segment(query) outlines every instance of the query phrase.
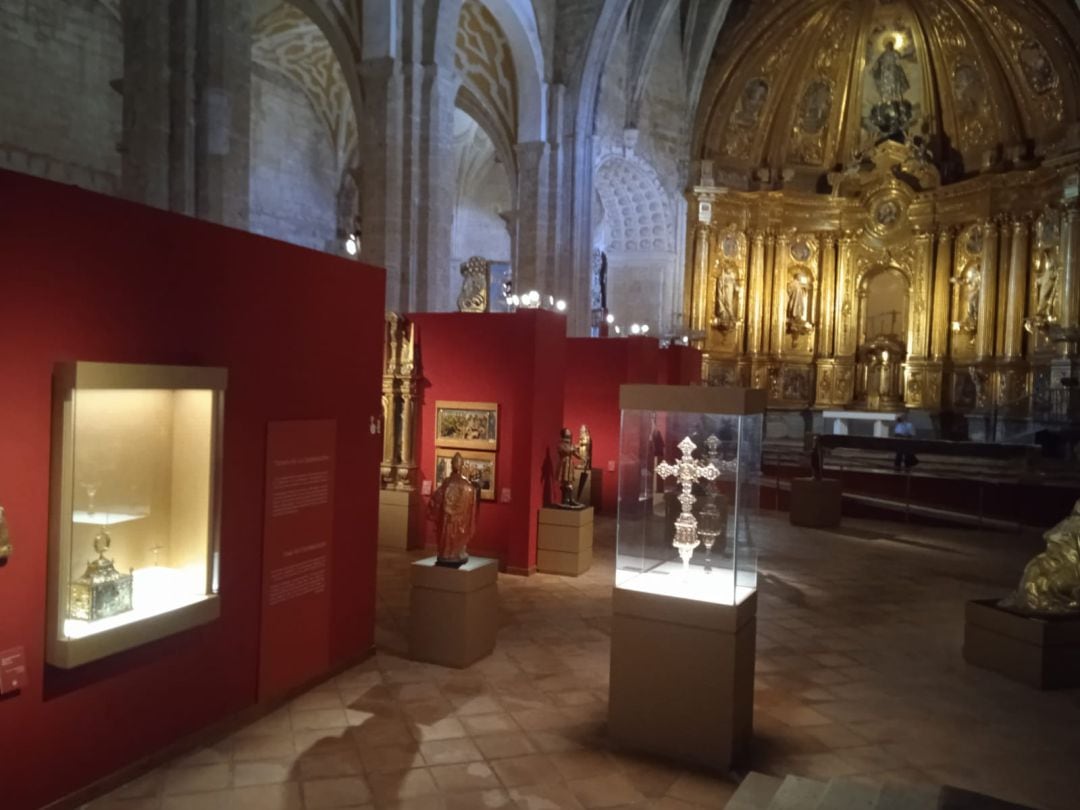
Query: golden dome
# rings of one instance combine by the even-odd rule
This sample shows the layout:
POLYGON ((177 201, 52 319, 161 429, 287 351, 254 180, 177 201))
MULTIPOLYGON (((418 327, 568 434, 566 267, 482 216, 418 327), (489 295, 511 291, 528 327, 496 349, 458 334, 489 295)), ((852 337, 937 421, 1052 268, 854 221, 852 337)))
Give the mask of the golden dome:
POLYGON ((702 102, 697 139, 697 155, 712 162, 722 185, 754 187, 754 181, 784 176, 787 186, 822 189, 825 173, 846 164, 884 138, 923 138, 946 183, 992 169, 1028 164, 1067 135, 1068 125, 1080 117, 1080 17, 1074 5, 1059 0, 735 0, 729 25, 718 41, 702 102))

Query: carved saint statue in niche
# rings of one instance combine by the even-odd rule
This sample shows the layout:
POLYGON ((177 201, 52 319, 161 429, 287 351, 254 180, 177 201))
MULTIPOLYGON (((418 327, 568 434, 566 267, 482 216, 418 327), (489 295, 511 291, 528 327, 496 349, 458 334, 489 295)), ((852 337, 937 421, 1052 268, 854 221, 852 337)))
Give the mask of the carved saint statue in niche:
POLYGON ((437 532, 437 565, 456 568, 468 561, 467 547, 474 535, 480 495, 479 487, 467 479, 463 473, 464 460, 460 453, 455 453, 451 461, 451 472, 431 497, 428 506, 428 516, 436 522, 437 532))
POLYGON ((963 332, 969 335, 973 335, 977 332, 982 278, 981 270, 977 262, 970 262, 959 276, 952 279, 951 283, 958 286, 957 307, 957 318, 953 326, 954 330, 963 332))
POLYGON ((878 57, 872 69, 872 75, 881 100, 886 103, 903 101, 905 95, 910 88, 910 83, 906 73, 901 63, 903 57, 896 49, 896 43, 894 39, 888 39, 884 44, 885 49, 878 57))
POLYGON ((730 331, 736 326, 738 319, 737 315, 739 287, 738 280, 731 266, 723 263, 716 279, 714 294, 714 315, 711 323, 713 327, 722 332, 730 331))
POLYGON ((1036 317, 1048 322, 1053 320, 1056 312, 1056 303, 1058 275, 1057 265, 1050 250, 1042 249, 1036 260, 1035 286, 1036 290, 1036 305, 1035 309, 1036 317))
POLYGON ((795 335, 804 334, 812 330, 811 313, 812 279, 809 273, 803 268, 797 268, 793 273, 787 285, 787 302, 786 315, 787 333, 795 335))

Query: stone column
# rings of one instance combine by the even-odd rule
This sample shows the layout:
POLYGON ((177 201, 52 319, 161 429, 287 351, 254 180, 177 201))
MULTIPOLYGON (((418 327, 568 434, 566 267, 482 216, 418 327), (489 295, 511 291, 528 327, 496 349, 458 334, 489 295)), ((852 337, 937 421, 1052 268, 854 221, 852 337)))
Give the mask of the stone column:
POLYGON ((363 62, 360 66, 360 77, 364 91, 364 113, 360 117, 361 172, 360 199, 363 227, 361 260, 386 269, 386 305, 388 309, 406 311, 410 309, 408 298, 411 278, 403 258, 402 230, 403 224, 402 165, 403 148, 402 125, 403 99, 403 77, 399 63, 388 57, 363 62))
POLYGON ((1008 360, 1020 359, 1023 354, 1023 323, 1027 294, 1028 267, 1030 254, 1030 218, 1018 218, 1012 224, 1011 249, 1009 255, 1007 292, 1002 330, 1001 355, 1008 360))
POLYGON ((250 184, 250 124, 252 13, 248 0, 197 0, 197 54, 195 62, 196 132, 195 165, 196 189, 196 216, 236 228, 247 229, 249 218, 250 184))
POLYGON ((818 357, 830 357, 834 356, 835 340, 834 330, 836 306, 836 239, 833 233, 824 233, 819 236, 820 254, 820 302, 818 309, 820 322, 818 326, 818 357))
POLYGON ((425 202, 415 213, 416 219, 415 268, 417 308, 426 311, 453 310, 456 298, 458 280, 450 267, 453 211, 456 185, 452 172, 454 98, 457 86, 452 70, 438 65, 425 65, 419 70, 420 94, 417 162, 410 163, 410 155, 406 152, 403 170, 404 175, 413 175, 407 186, 416 187, 418 194, 415 199, 425 202))
POLYGON ((750 230, 750 263, 748 291, 749 329, 748 345, 750 354, 756 356, 762 353, 765 331, 765 233, 760 230, 750 230))
POLYGON ((942 362, 947 357, 950 325, 951 282, 953 270, 955 231, 948 226, 944 226, 937 232, 937 245, 933 287, 932 326, 930 356, 936 362, 942 362))
POLYGON ((978 314, 978 330, 976 342, 976 359, 981 361, 992 357, 994 350, 997 292, 997 282, 999 234, 999 227, 996 221, 988 220, 983 223, 984 235, 984 244, 978 314))
POLYGON ((517 194, 516 209, 518 213, 513 264, 516 291, 527 291, 535 288, 543 294, 562 293, 554 288, 554 277, 547 262, 546 239, 548 224, 547 200, 548 194, 548 166, 549 150, 546 142, 538 141, 530 143, 520 143, 515 146, 517 165, 517 194))

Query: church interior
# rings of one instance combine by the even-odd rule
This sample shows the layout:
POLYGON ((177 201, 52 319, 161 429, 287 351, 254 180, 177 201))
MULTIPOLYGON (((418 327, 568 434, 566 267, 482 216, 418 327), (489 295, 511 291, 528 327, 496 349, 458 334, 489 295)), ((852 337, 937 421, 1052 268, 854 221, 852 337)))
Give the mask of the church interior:
POLYGON ((1080 0, 0 0, 0 724, 0 807, 4 810, 593 810, 1074 810, 1080 806, 1080 144, 1080 0))

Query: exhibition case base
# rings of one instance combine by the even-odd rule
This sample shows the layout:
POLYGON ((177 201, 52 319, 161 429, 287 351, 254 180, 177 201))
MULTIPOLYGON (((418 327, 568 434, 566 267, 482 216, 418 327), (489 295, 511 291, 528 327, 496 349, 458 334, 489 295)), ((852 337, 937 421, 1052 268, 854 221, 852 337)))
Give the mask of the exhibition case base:
POLYGON ((592 562, 594 509, 590 507, 578 510, 571 510, 549 507, 538 510, 537 569, 543 573, 578 576, 589 570, 592 562))
POLYGON ((998 606, 998 599, 970 601, 966 604, 963 655, 968 663, 996 672, 1010 679, 1040 689, 1070 688, 1080 686, 1080 617, 1034 617, 1011 611, 998 606))
POLYGON ((675 761, 724 773, 745 761, 752 733, 753 715, 756 615, 756 591, 732 606, 666 595, 614 588, 610 681, 609 733, 615 747, 658 755, 675 761))
POLYGON ((493 652, 500 621, 500 613, 497 587, 498 561, 492 558, 472 557, 459 568, 439 567, 435 556, 415 561, 411 566, 409 656, 416 660, 463 669, 493 652))

